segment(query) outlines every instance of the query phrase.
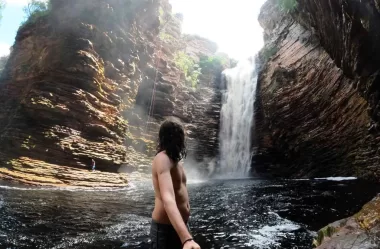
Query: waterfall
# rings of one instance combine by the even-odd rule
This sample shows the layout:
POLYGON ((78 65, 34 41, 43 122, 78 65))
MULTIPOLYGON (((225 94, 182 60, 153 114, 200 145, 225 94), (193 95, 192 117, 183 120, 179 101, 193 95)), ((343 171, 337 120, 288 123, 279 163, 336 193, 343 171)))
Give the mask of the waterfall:
POLYGON ((252 155, 251 150, 252 131, 254 118, 254 106, 257 82, 257 76, 253 76, 255 69, 254 63, 248 61, 240 61, 236 68, 224 70, 224 73, 227 85, 222 98, 221 120, 220 139, 220 166, 219 173, 225 177, 244 177, 248 176, 251 166, 252 155))

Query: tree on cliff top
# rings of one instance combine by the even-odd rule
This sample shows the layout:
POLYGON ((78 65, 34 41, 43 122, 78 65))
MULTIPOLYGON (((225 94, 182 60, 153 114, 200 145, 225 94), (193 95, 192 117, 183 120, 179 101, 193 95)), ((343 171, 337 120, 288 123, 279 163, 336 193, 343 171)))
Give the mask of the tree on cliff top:
POLYGON ((187 84, 193 88, 196 88, 199 81, 199 75, 201 74, 200 69, 199 67, 191 57, 183 51, 178 51, 174 56, 174 62, 179 70, 184 74, 185 78, 187 84))
POLYGON ((0 0, 0 23, 2 19, 2 12, 5 7, 5 3, 4 0, 0 0))
POLYGON ((0 79, 2 74, 2 73, 5 68, 5 66, 8 60, 9 56, 10 55, 5 55, 7 56, 0 56, 0 79))
POLYGON ((24 24, 31 22, 35 22, 39 17, 44 16, 48 14, 51 8, 51 4, 50 1, 43 1, 35 0, 31 0, 23 9, 23 10, 25 14, 25 18, 26 20, 24 24))
POLYGON ((225 67, 225 66, 229 64, 229 60, 228 55, 220 54, 216 54, 218 55, 210 56, 201 56, 200 58, 200 62, 199 64, 202 70, 207 71, 221 69, 225 67))
POLYGON ((284 11, 288 12, 288 13, 292 12, 297 8, 298 4, 297 0, 277 0, 278 2, 278 4, 281 10, 284 11))

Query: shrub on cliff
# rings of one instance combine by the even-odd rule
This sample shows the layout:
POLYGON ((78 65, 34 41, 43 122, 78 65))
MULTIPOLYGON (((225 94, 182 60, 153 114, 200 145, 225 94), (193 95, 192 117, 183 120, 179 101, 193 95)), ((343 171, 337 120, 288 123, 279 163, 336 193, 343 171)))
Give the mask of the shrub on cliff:
POLYGON ((4 0, 0 0, 0 23, 2 19, 2 12, 5 7, 5 3, 4 0))
POLYGON ((33 23, 40 17, 48 15, 51 9, 51 5, 50 1, 44 2, 46 1, 32 0, 23 8, 23 10, 25 14, 26 21, 22 24, 24 25, 28 23, 33 23))
POLYGON ((286 12, 288 13, 292 12, 297 8, 298 4, 297 0, 277 0, 278 2, 278 4, 281 10, 286 12))
POLYGON ((163 32, 160 32, 159 36, 162 41, 165 42, 175 42, 176 39, 173 36, 162 31, 163 32))
POLYGON ((166 27, 169 25, 167 24, 176 20, 180 20, 178 19, 181 18, 176 15, 165 13, 165 12, 161 6, 159 9, 160 31, 159 36, 159 38, 164 42, 176 42, 176 38, 172 35, 166 31, 166 27))
POLYGON ((194 88, 196 88, 199 81, 198 77, 201 73, 199 67, 191 57, 184 52, 182 51, 178 51, 174 56, 174 61, 178 69, 179 69, 184 73, 186 81, 187 84, 194 88))
POLYGON ((5 66, 8 60, 9 56, 10 55, 5 55, 7 56, 1 56, 0 59, 0 79, 2 74, 2 73, 5 68, 5 66))
POLYGON ((261 52, 260 50, 260 55, 261 59, 263 59, 265 63, 267 61, 278 52, 278 48, 276 47, 271 46, 269 47, 264 47, 261 52))
POLYGON ((195 64, 194 60, 188 55, 184 52, 182 51, 178 51, 174 56, 174 61, 177 67, 183 72, 184 72, 186 76, 189 72, 190 73, 193 68, 195 64))
POLYGON ((200 63, 199 64, 201 69, 205 71, 209 71, 221 69, 226 65, 228 64, 228 57, 221 55, 216 55, 212 56, 208 56, 210 57, 204 56, 203 55, 200 59, 200 63))

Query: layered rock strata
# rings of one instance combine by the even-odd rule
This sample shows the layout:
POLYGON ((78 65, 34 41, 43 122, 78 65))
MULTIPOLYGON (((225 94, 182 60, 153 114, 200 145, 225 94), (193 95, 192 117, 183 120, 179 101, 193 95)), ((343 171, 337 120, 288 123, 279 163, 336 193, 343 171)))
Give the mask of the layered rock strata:
POLYGON ((259 58, 260 70, 258 86, 257 120, 256 128, 258 152, 257 159, 268 163, 263 163, 256 169, 260 172, 289 177, 348 176, 357 176, 375 180, 380 180, 380 135, 378 127, 379 92, 378 83, 379 63, 378 28, 380 23, 377 1, 327 1, 299 0, 297 8, 288 12, 279 8, 276 0, 270 0, 263 6, 260 18, 260 22, 265 31, 265 47, 260 53, 259 58), (266 160, 268 155, 276 160, 266 160))
MULTIPOLYGON (((187 39, 181 36, 181 15, 172 15, 170 4, 165 0, 133 0, 129 1, 109 0, 60 1, 52 0, 50 13, 24 25, 18 32, 12 53, 4 70, 0 82, 0 177, 32 184, 96 186, 114 187, 126 185, 128 176, 139 177, 149 173, 150 162, 155 150, 155 136, 160 122, 167 116, 177 116, 185 123, 190 135, 193 128, 208 127, 208 121, 214 125, 193 150, 205 151, 211 156, 215 151, 209 143, 217 143, 214 138, 218 128, 218 98, 213 98, 217 91, 212 83, 214 72, 201 76, 205 83, 200 83, 198 91, 184 85, 181 72, 173 61, 173 56, 177 50, 185 51, 205 39, 195 38, 187 45, 187 39), (96 172, 88 173, 92 158, 96 161, 96 172), (160 34, 163 29, 173 38, 168 41, 160 34), (199 149, 203 140, 209 149, 199 149), (214 117, 204 117, 208 109, 214 117), (158 82, 155 87, 153 95, 154 82, 158 82)), ((211 42, 194 48, 191 53, 196 56, 215 53, 216 48, 209 49, 211 42)))
MULTIPOLYGON (((268 0, 263 7, 259 20, 264 29, 265 46, 258 57, 259 76, 256 109, 256 138, 254 142, 258 150, 256 157, 256 168, 258 172, 276 176, 289 177, 356 176, 379 182, 380 176, 379 85, 379 28, 380 21, 379 3, 375 1, 359 1, 297 0, 297 7, 289 10, 280 9, 277 0, 268 0)), ((314 244, 320 248, 379 248, 379 198, 377 197, 354 216, 331 224, 320 231, 314 244)))

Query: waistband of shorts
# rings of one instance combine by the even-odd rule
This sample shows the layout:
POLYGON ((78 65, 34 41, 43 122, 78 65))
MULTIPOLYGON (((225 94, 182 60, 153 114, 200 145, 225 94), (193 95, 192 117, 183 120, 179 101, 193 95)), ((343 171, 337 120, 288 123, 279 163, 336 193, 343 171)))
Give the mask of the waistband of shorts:
MULTIPOLYGON (((174 229, 174 227, 170 224, 163 224, 158 222, 153 219, 152 220, 151 222, 153 226, 156 226, 161 228, 174 229)), ((188 221, 185 221, 185 224, 188 225, 188 221)))

